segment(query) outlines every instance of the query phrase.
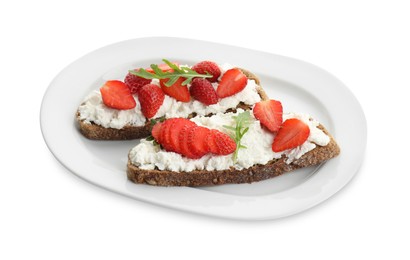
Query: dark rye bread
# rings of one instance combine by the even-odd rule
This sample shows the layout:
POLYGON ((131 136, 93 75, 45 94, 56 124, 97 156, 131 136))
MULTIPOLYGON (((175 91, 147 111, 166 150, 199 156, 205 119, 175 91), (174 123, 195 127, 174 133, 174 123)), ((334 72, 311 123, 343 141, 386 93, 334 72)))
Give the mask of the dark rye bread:
POLYGON ((189 172, 176 172, 164 170, 143 170, 134 165, 128 159, 127 172, 128 179, 136 183, 147 184, 161 186, 205 186, 227 184, 251 183, 275 177, 287 172, 300 168, 316 165, 328 160, 336 156, 340 153, 340 149, 335 140, 321 124, 319 128, 323 130, 330 138, 329 144, 325 146, 319 146, 303 155, 300 159, 296 160, 289 164, 286 164, 286 158, 282 158, 273 160, 264 165, 256 165, 247 169, 239 170, 232 168, 225 170, 217 170, 211 171, 201 170, 197 170, 189 172))
MULTIPOLYGON (((76 117, 79 127, 80 132, 87 138, 95 140, 130 140, 135 139, 144 138, 150 135, 150 124, 148 119, 144 126, 135 126, 127 125, 120 129, 108 128, 92 123, 85 122, 85 120, 81 120, 78 111, 77 112, 76 117)), ((267 95, 260 85, 260 82, 257 76, 245 69, 239 68, 247 77, 249 79, 255 80, 256 84, 258 85, 257 90, 263 101, 269 99, 267 95)), ((250 109, 250 107, 243 104, 239 104, 236 108, 250 109)), ((191 115, 188 117, 192 117, 195 115, 191 115)))

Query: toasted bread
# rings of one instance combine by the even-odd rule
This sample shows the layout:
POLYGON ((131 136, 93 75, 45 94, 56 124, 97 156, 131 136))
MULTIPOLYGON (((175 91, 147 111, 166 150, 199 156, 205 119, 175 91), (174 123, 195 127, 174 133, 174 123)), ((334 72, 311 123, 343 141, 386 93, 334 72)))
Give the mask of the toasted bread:
MULTIPOLYGON (((77 110, 76 118, 79 125, 79 129, 82 134, 87 138, 97 140, 129 140, 143 138, 147 137, 150 133, 150 126, 151 128, 148 118, 144 126, 135 126, 127 125, 120 129, 112 128, 107 128, 92 122, 91 123, 81 119, 78 111, 77 110)), ((240 69, 247 77, 247 78, 255 81, 257 85, 257 91, 260 96, 262 100, 267 100, 268 96, 260 85, 260 82, 257 76, 247 70, 240 68, 240 69)), ((236 108, 250 109, 250 106, 239 104, 236 108)), ((192 113, 189 117, 195 116, 192 113)))
POLYGON ((133 165, 128 159, 127 170, 127 176, 130 181, 137 183, 161 186, 205 186, 227 184, 251 183, 272 178, 296 169, 316 165, 326 161, 336 156, 340 153, 340 149, 335 140, 321 124, 318 128, 330 137, 330 142, 325 146, 318 146, 314 149, 306 153, 300 158, 287 165, 285 156, 279 159, 270 160, 266 165, 255 165, 246 169, 238 170, 232 167, 226 170, 216 170, 212 171, 200 170, 196 170, 188 172, 177 172, 165 170, 145 170, 133 165))

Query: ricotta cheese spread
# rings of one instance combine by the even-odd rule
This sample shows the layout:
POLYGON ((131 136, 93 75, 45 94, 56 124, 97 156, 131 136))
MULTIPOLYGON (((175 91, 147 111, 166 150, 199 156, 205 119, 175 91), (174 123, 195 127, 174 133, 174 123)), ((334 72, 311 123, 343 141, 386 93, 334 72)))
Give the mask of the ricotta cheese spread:
MULTIPOLYGON (((248 148, 239 150, 236 163, 233 160, 233 154, 224 156, 206 155, 199 159, 190 159, 173 152, 169 152, 160 149, 159 145, 154 145, 152 141, 141 140, 139 144, 130 151, 129 157, 132 163, 142 169, 151 170, 155 169, 175 171, 179 172, 183 171, 187 172, 195 170, 206 170, 208 171, 229 169, 231 166, 238 170, 245 169, 257 164, 267 164, 270 160, 281 158, 284 154, 286 157, 286 163, 290 163, 309 151, 313 150, 317 145, 324 146, 328 144, 331 139, 324 132, 317 127, 319 123, 306 114, 301 114, 289 113, 283 115, 283 119, 296 118, 301 120, 309 126, 310 134, 307 141, 301 146, 278 153, 272 152, 272 143, 276 134, 267 131, 262 128, 260 122, 254 118, 247 133, 242 137, 241 144, 248 148)), ((202 126, 228 133, 230 131, 222 126, 227 125, 234 126, 234 121, 232 117, 244 111, 239 108, 236 113, 218 113, 210 117, 200 116, 190 119, 195 123, 202 126)))
MULTIPOLYGON (((207 106, 191 98, 191 102, 181 102, 167 95, 166 95, 163 103, 153 118, 158 118, 164 116, 167 118, 182 117, 186 117, 190 114, 195 112, 198 116, 224 112, 230 108, 236 108, 239 103, 242 102, 249 105, 253 105, 261 100, 257 90, 257 85, 254 80, 248 80, 246 87, 240 92, 234 95, 219 100, 217 104, 207 106)), ((104 105, 101 95, 100 90, 95 90, 86 97, 78 109, 80 119, 89 124, 94 123, 102 126, 106 128, 113 128, 120 129, 127 125, 134 126, 142 126, 146 123, 146 119, 141 111, 140 104, 136 95, 133 96, 136 101, 136 108, 128 110, 118 110, 110 108, 104 105)), ((228 64, 224 64, 220 66, 222 78, 223 73, 234 66, 228 64)), ((160 86, 158 80, 153 79, 151 83, 160 86)), ((212 83, 213 87, 216 89, 219 83, 212 83)))

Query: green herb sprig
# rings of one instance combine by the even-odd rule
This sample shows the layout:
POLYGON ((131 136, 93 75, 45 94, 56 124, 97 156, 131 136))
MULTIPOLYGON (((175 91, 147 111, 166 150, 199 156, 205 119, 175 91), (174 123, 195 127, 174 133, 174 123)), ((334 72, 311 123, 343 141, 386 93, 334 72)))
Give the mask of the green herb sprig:
POLYGON ((236 144, 236 150, 235 150, 233 158, 234 162, 238 161, 237 160, 239 149, 246 149, 247 147, 241 144, 241 140, 244 135, 248 132, 249 128, 249 127, 252 122, 253 121, 249 111, 246 111, 241 113, 236 116, 231 117, 233 118, 235 122, 235 126, 230 126, 224 125, 223 127, 227 129, 232 130, 232 133, 230 133, 231 138, 233 138, 236 144))
POLYGON ((129 72, 134 75, 147 79, 169 79, 165 84, 165 86, 169 87, 175 83, 180 77, 186 78, 182 83, 183 86, 189 84, 193 78, 197 77, 202 78, 210 78, 213 76, 208 73, 206 74, 200 74, 188 67, 180 67, 173 63, 165 59, 161 60, 166 63, 173 71, 167 72, 162 71, 157 64, 151 64, 150 66, 155 73, 151 73, 146 70, 142 68, 135 70, 130 70, 129 72))

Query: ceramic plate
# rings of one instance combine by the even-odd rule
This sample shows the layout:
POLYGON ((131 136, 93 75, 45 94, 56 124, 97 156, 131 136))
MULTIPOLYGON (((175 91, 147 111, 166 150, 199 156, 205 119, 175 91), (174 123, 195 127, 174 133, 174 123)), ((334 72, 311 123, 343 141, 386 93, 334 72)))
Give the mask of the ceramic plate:
POLYGON ((52 82, 44 95, 41 111, 41 126, 44 138, 50 150, 59 161, 73 173, 91 183, 126 196, 150 203, 181 210, 219 217, 250 220, 261 219, 273 219, 291 215, 308 209, 324 201, 345 186, 358 170, 363 159, 366 142, 366 121, 359 103, 346 86, 333 76, 318 67, 299 60, 244 48, 203 41, 175 38, 154 37, 130 40, 107 46, 88 54, 69 65, 52 82), (262 85, 271 98, 281 100, 286 112, 307 112, 324 125, 334 136, 341 148, 341 155, 319 166, 302 169, 268 180, 252 184, 226 185, 200 188, 178 187, 156 187, 131 183, 126 177, 127 152, 139 141, 92 141, 85 138, 79 133, 75 120, 76 109, 86 95, 91 91, 100 87, 105 80, 123 78, 129 69, 146 66, 152 63, 160 63, 163 58, 178 61, 182 64, 193 64, 202 60, 212 60, 218 63, 228 63, 248 69, 260 77, 262 85))

